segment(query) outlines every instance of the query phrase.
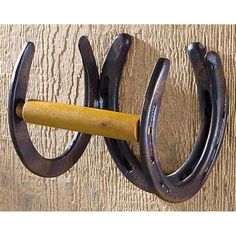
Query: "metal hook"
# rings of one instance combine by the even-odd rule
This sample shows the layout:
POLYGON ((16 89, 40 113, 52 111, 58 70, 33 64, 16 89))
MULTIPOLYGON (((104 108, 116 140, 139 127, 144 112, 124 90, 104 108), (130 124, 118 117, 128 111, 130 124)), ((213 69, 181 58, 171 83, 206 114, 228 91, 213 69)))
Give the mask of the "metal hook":
MULTIPOLYGON (((156 137, 157 121, 163 93, 169 68, 169 59, 159 59, 152 74, 146 93, 142 110, 140 123, 139 134, 141 161, 139 162, 129 147, 127 142, 108 138, 104 138, 113 159, 121 171, 133 184, 142 189, 156 194, 164 200, 171 202, 182 202, 190 198, 200 190, 210 172, 218 154, 222 141, 225 128, 228 111, 228 100, 227 100, 225 79, 221 62, 219 56, 214 52, 206 52, 205 48, 199 43, 193 43, 188 48, 189 57, 192 64, 196 79, 200 107, 201 123, 198 137, 193 150, 185 162, 178 170, 171 174, 166 176, 162 170, 157 155, 156 137)), ((119 82, 121 78, 123 64, 129 47, 125 47, 122 57, 117 56, 117 51, 113 48, 122 48, 130 39, 128 35, 120 35, 113 43, 104 64, 101 77, 100 95, 103 101, 103 108, 115 111, 118 111, 118 96, 119 82), (115 69, 116 65, 120 65, 115 69)))
MULTIPOLYGON (((91 135, 80 133, 76 134, 67 148, 64 153, 53 159, 48 159, 39 154, 32 143, 27 128, 27 126, 23 119, 19 118, 16 113, 16 107, 18 103, 25 101, 27 86, 29 78, 29 74, 35 50, 33 42, 29 42, 24 45, 14 70, 10 87, 8 106, 8 114, 10 134, 16 151, 25 167, 35 174, 44 177, 53 177, 61 175, 72 167, 78 160, 83 153, 90 139, 91 135)), ((84 106, 95 107, 97 103, 98 95, 98 71, 92 50, 88 40, 86 37, 81 37, 78 45, 82 58, 85 73, 84 84, 85 82, 84 106)))

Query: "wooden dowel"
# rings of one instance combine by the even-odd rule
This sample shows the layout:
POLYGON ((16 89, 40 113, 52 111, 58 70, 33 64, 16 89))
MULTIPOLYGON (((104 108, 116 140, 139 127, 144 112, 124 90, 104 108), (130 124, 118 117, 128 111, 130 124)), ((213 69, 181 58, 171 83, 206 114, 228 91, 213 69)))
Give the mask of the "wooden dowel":
POLYGON ((30 100, 23 103, 19 103, 16 108, 16 114, 24 120, 25 122, 35 124, 57 128, 81 132, 84 133, 98 135, 106 137, 129 141, 133 142, 138 140, 138 132, 139 116, 125 113, 91 108, 65 104, 59 103, 35 100, 30 100))

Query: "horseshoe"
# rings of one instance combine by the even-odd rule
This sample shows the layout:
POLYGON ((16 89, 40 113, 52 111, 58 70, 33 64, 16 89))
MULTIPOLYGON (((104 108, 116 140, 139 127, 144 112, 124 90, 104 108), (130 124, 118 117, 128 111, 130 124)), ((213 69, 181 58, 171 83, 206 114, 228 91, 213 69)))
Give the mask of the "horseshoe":
MULTIPOLYGON (((26 124, 23 119, 18 117, 16 113, 16 107, 19 102, 24 102, 26 97, 26 93, 29 77, 30 70, 35 50, 35 45, 31 42, 29 42, 24 45, 14 70, 10 87, 8 109, 9 129, 13 144, 16 151, 22 162, 28 170, 37 175, 44 177, 55 177, 61 175, 72 167, 76 163, 83 153, 90 139, 91 135, 80 133, 76 133, 64 153, 52 159, 45 158, 36 150, 30 138, 26 124)), ((85 73, 84 84, 85 82, 84 106, 94 107, 98 98, 98 71, 92 50, 88 40, 86 37, 82 37, 79 42, 79 48, 82 58, 85 73)))

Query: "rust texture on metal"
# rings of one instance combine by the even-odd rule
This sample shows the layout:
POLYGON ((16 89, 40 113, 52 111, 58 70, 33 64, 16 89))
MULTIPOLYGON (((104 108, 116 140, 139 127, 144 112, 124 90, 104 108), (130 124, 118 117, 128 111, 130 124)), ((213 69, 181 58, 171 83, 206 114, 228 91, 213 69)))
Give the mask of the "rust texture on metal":
MULTIPOLYGON (((127 142, 117 139, 105 138, 106 144, 113 160, 125 177, 135 185, 143 190, 157 195, 164 200, 177 203, 185 201, 197 193, 203 185, 207 178, 217 157, 222 142, 228 114, 228 99, 224 74, 220 58, 215 52, 209 52, 199 43, 191 43, 188 48, 188 52, 196 80, 200 110, 200 118, 201 122, 197 139, 192 151, 180 168, 167 176, 163 171, 158 158, 156 141, 158 116, 170 64, 168 59, 160 58, 157 62, 152 73, 146 92, 142 108, 138 134, 140 150, 140 160, 134 155, 127 142)), ((46 159, 37 152, 32 144, 28 133, 26 124, 21 117, 18 117, 15 110, 18 103, 25 101, 25 97, 30 68, 34 52, 34 47, 33 43, 27 43, 22 52, 15 68, 9 96, 9 127, 14 146, 21 160, 28 169, 34 173, 46 177, 52 177, 60 175, 73 166, 82 154, 90 140, 90 135, 80 133, 76 135, 68 149, 60 156, 54 159, 46 159)), ((103 65, 101 74, 99 77, 92 50, 86 37, 81 37, 79 45, 85 71, 85 106, 119 112, 118 101, 119 86, 123 68, 131 42, 131 36, 127 34, 121 34, 113 41, 103 65)))

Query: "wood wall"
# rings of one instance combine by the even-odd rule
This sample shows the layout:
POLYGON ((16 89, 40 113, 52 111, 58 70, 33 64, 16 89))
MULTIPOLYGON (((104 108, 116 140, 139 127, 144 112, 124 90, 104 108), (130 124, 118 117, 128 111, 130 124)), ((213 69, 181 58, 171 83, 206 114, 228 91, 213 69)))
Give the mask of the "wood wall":
MULTIPOLYGON (((236 27, 229 25, 0 25, 0 210, 31 211, 53 211, 57 210, 76 211, 108 211, 112 210, 133 211, 173 211, 177 210, 186 211, 236 210, 235 202, 236 198, 236 161, 235 157, 236 137, 235 115, 236 39, 236 27), (168 57, 171 61, 171 69, 166 87, 158 125, 158 151, 163 168, 167 173, 175 170, 186 158, 190 152, 197 135, 199 123, 198 104, 193 74, 186 52, 186 48, 190 42, 198 41, 207 46, 207 49, 217 51, 221 56, 227 82, 230 106, 228 123, 223 145, 215 166, 206 183, 199 193, 188 201, 180 204, 171 204, 161 200, 156 196, 145 192, 132 185, 120 172, 110 157, 102 137, 93 136, 84 154, 74 167, 62 176, 50 179, 42 178, 32 174, 23 166, 14 150, 8 130, 7 109, 8 90, 13 68, 23 43, 27 40, 36 43, 36 52, 31 71, 27 97, 31 98, 75 104, 82 104, 83 90, 83 72, 81 59, 78 52, 77 43, 80 36, 87 35, 91 43, 100 69, 109 47, 113 39, 122 31, 133 35, 133 43, 124 69, 120 91, 120 110, 139 114, 145 90, 155 62, 160 57, 168 57)), ((40 152, 47 157, 55 156, 61 153, 69 142, 73 133, 51 128, 29 125, 29 129, 34 144, 40 152)), ((138 154, 138 147, 133 147, 138 154)))

